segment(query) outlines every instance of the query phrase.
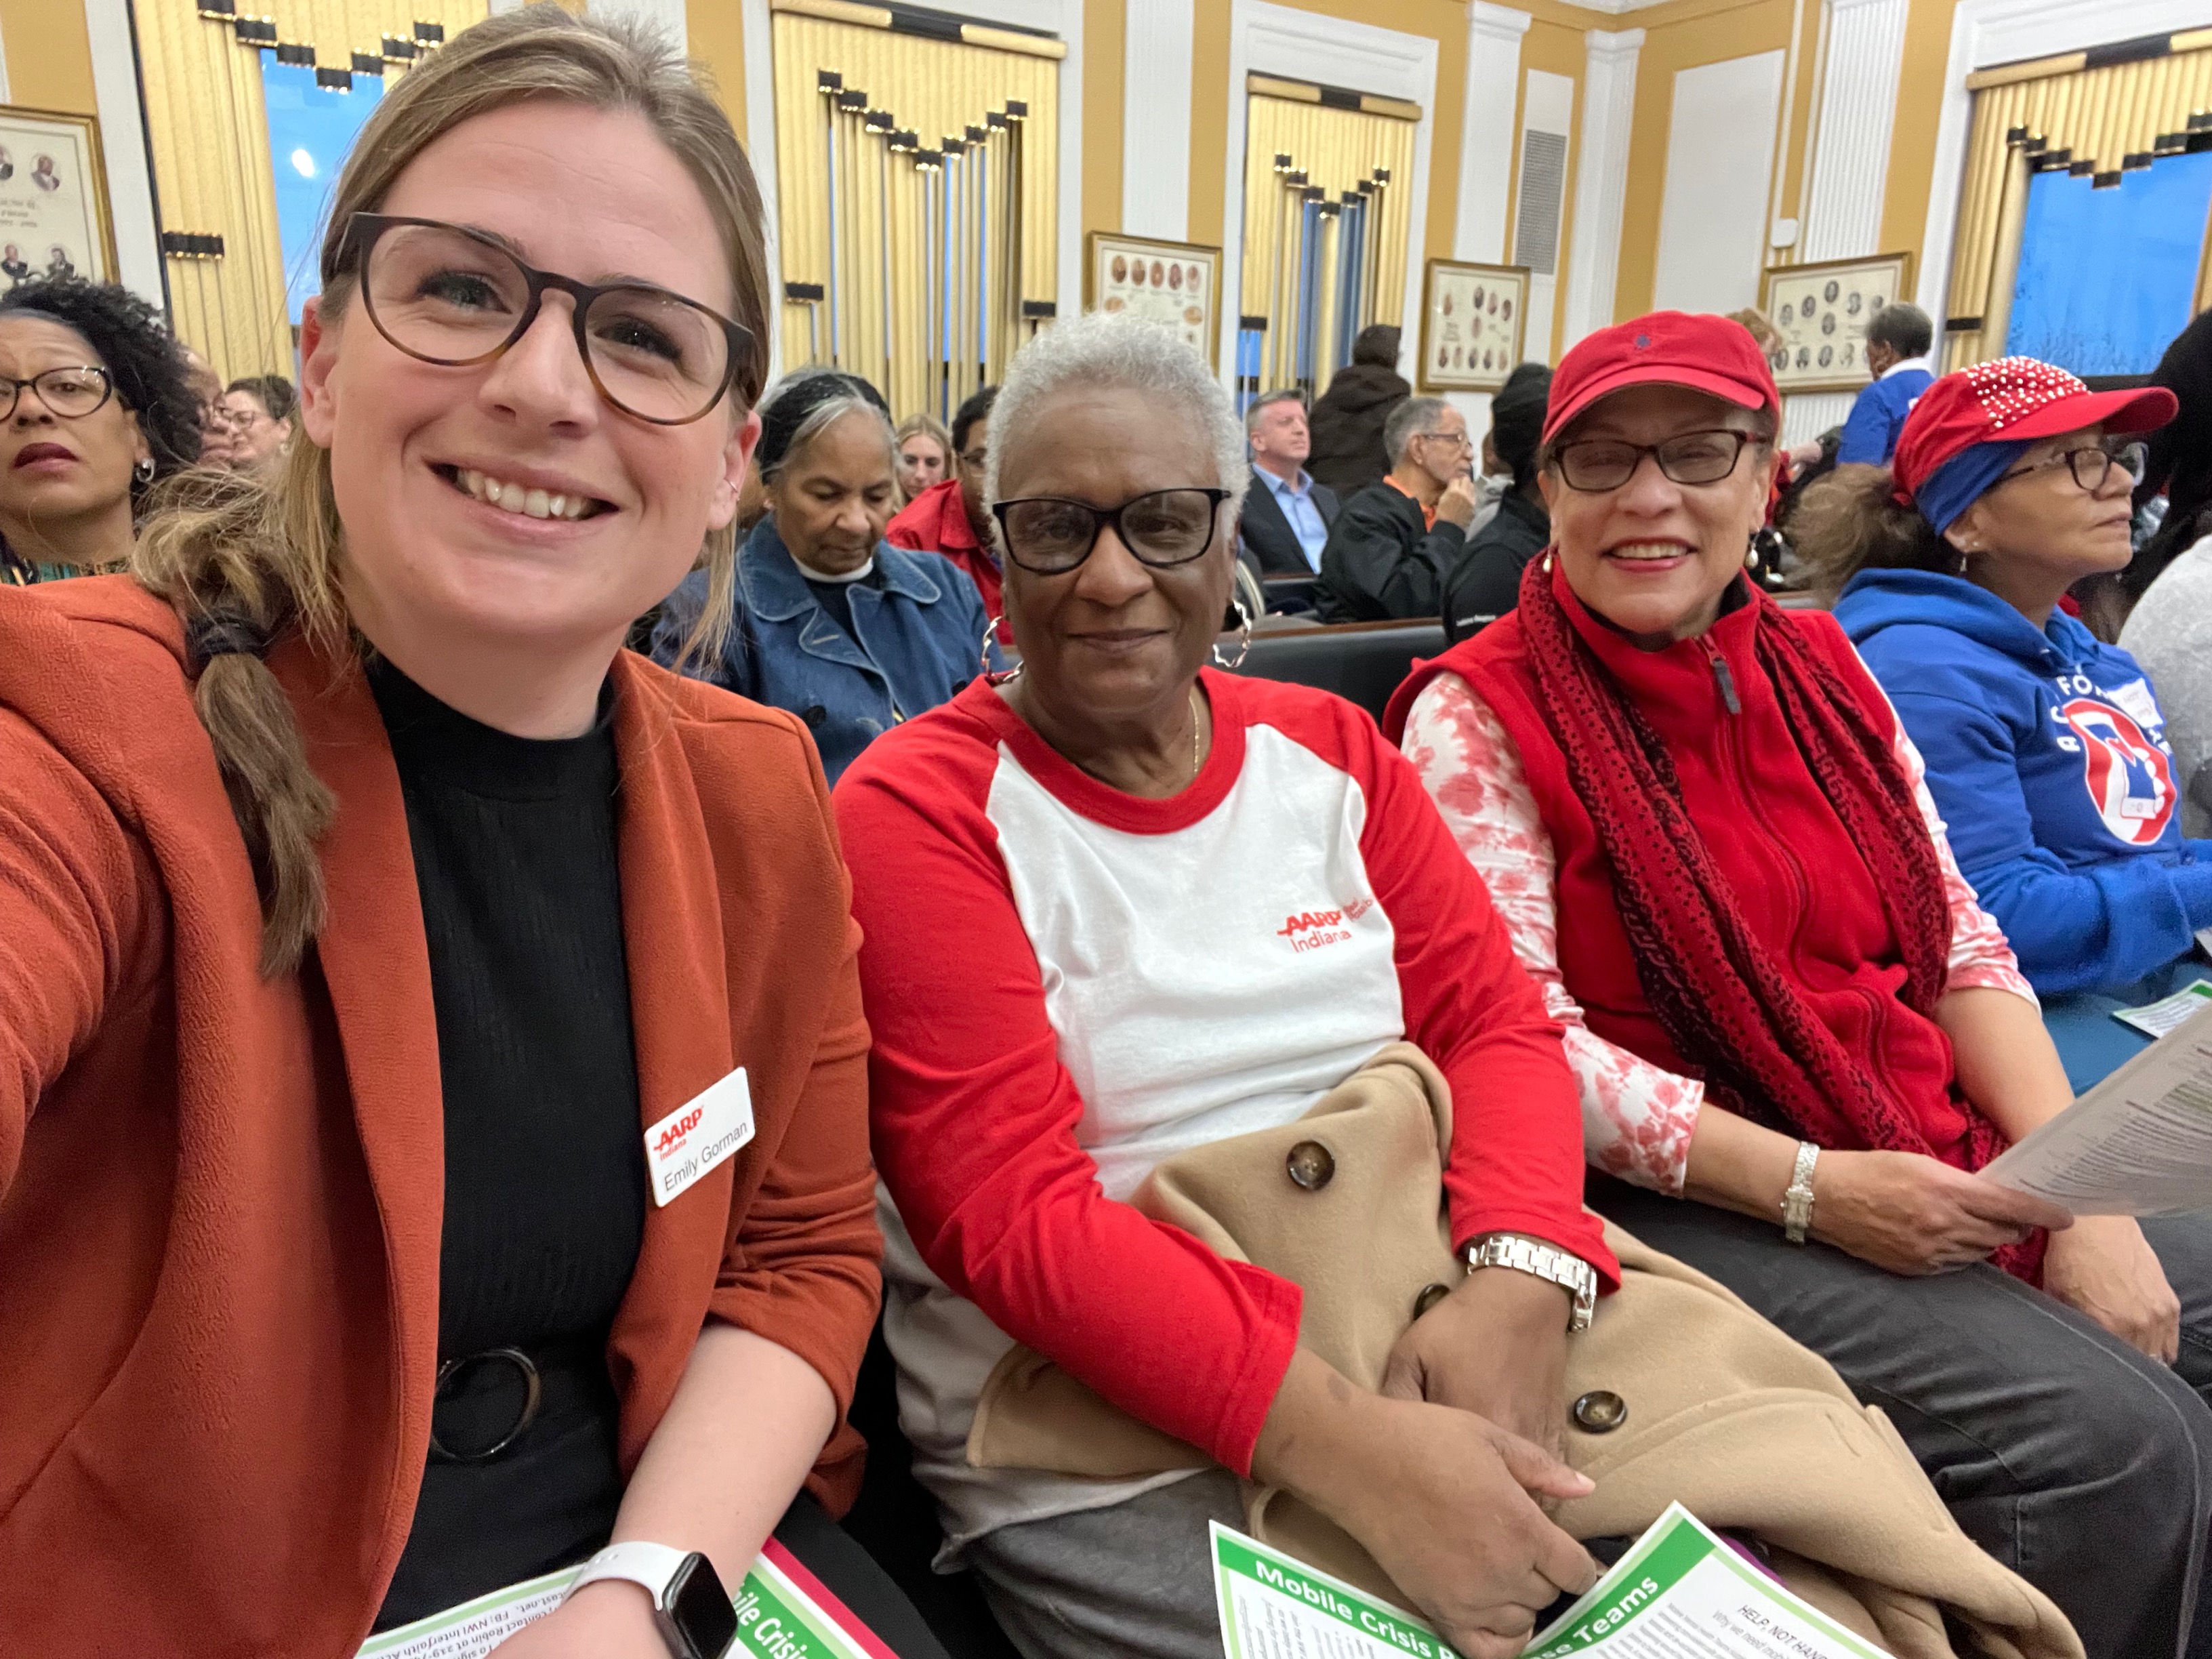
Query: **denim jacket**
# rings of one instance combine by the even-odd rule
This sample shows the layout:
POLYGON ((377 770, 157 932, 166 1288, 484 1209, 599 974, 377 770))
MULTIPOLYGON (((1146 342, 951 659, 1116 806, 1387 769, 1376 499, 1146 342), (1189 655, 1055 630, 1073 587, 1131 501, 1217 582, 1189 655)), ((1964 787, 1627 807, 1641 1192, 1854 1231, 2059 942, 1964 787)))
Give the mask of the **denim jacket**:
MULTIPOLYGON (((978 672, 988 620, 972 580, 939 555, 878 544, 874 556, 882 586, 854 583, 850 594, 854 633, 849 635, 820 605, 776 531, 772 515, 759 521, 739 551, 732 629, 719 659, 691 666, 687 672, 753 700, 798 714, 809 725, 832 784, 866 744, 894 724, 948 701, 978 672)), ((673 667, 705 601, 707 575, 696 571, 670 597, 653 632, 652 655, 673 667)))

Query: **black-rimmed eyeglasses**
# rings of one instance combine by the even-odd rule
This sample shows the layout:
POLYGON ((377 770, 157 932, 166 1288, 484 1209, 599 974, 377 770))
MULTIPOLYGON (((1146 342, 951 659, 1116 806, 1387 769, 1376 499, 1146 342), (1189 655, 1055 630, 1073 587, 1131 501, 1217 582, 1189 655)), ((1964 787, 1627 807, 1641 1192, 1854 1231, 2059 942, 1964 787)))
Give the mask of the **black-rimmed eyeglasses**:
POLYGON ((1656 445, 1639 445, 1613 439, 1580 440, 1558 446, 1553 459, 1565 483, 1580 493, 1601 493, 1619 489, 1629 483, 1645 456, 1653 457, 1663 476, 1679 485, 1702 485, 1717 483, 1733 474, 1745 447, 1762 441, 1756 434, 1728 428, 1680 434, 1656 445))
POLYGON ((2147 465, 2147 446, 2130 441, 2124 444, 2085 446, 2051 455, 2034 464, 2003 473, 1997 480, 1998 483, 2057 469, 2063 462, 2071 473, 2075 482, 2084 492, 2094 495, 2108 482, 2112 469, 2116 465, 2126 473, 2130 489, 2142 481, 2147 465))
POLYGON ((1060 497, 1021 498, 993 503, 1008 556, 1019 567, 1037 574, 1062 574, 1080 566, 1094 550, 1101 531, 1109 524, 1134 558, 1151 568, 1166 568, 1193 562, 1208 550, 1215 534, 1219 507, 1231 494, 1224 489, 1190 487, 1146 492, 1109 509, 1060 497))
POLYGON ((61 419, 78 419, 92 414, 104 405, 112 394, 112 379, 106 369, 97 365, 57 367, 21 380, 0 374, 0 387, 5 387, 5 400, 0 400, 0 422, 13 418, 24 390, 32 390, 46 410, 61 419))
POLYGON ((649 423, 684 425, 706 416, 750 367, 755 343, 749 330, 704 305, 665 289, 641 283, 589 284, 532 267, 483 232, 434 220, 359 213, 349 220, 337 265, 357 270, 365 308, 380 334, 398 349, 422 362, 447 367, 474 366, 491 360, 520 339, 536 319, 548 289, 570 296, 577 348, 598 392, 610 404, 649 423))

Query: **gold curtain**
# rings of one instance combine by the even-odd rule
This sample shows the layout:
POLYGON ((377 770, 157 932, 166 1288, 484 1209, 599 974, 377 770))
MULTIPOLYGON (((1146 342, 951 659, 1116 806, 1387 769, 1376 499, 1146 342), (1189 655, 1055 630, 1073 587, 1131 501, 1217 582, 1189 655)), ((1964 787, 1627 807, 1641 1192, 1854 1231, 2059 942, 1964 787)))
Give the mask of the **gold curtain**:
MULTIPOLYGON (((2212 33, 2203 31, 2174 38, 2167 54, 2095 68, 2085 68, 2082 54, 1978 72, 1967 79, 1974 95, 1973 123, 1956 230, 1943 367, 1955 368, 2002 356, 2018 269, 2029 180, 2033 170, 2061 165, 2115 183, 2124 170, 2150 165, 2154 156, 2180 153, 2212 104, 2212 33)), ((2197 309, 2212 305, 2212 289, 2200 274, 2197 309)))
POLYGON ((424 52, 488 14, 488 0, 276 0, 273 17, 198 9, 195 0, 137 0, 134 9, 173 322, 179 337, 201 352, 225 380, 256 374, 293 374, 294 358, 258 54, 282 46, 311 48, 318 68, 352 71, 357 53, 384 66, 386 80, 405 70, 408 47, 424 52))
POLYGON ((1413 153, 1419 108, 1394 100, 1363 96, 1355 108, 1322 103, 1322 89, 1255 76, 1249 94, 1241 312, 1267 319, 1257 391, 1297 386, 1311 392, 1325 386, 1336 367, 1344 325, 1400 321, 1408 260, 1413 153), (1354 317, 1343 318, 1350 226, 1358 224, 1354 317), (1300 341, 1310 340, 1310 356, 1301 363, 1300 341))
POLYGON ((944 417, 969 392, 996 380, 1037 319, 1024 305, 1048 306, 1057 291, 1059 42, 969 27, 960 41, 895 31, 886 10, 812 0, 805 12, 780 3, 773 20, 784 360, 832 364, 872 380, 898 415, 925 410, 944 417), (971 44, 980 35, 1006 44, 971 44))

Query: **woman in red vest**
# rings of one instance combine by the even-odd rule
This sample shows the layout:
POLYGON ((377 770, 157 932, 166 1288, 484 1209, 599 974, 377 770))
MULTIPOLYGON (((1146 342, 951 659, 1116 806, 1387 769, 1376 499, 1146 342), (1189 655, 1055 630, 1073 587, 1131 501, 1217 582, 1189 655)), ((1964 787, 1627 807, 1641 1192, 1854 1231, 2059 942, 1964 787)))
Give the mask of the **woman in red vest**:
POLYGON ((2212 1230, 2200 1218, 2072 1218, 1973 1173, 2069 1103, 2071 1091, 2011 951, 1956 872, 1910 741, 1838 628, 1825 613, 1785 614, 1747 581, 1776 477, 1779 397, 1751 337, 1728 319, 1661 313, 1598 332, 1566 356, 1553 383, 1540 465, 1554 545, 1526 571, 1517 611, 1417 672, 1394 700, 1390 719, 1564 1025, 1583 1097, 1592 1205, 1648 1242, 1712 1275, 1834 1364, 1861 1396, 1887 1410, 1968 1532, 2060 1602, 2095 1656, 2212 1652, 2212 1611, 2197 1618, 2212 1476, 2212 1230))

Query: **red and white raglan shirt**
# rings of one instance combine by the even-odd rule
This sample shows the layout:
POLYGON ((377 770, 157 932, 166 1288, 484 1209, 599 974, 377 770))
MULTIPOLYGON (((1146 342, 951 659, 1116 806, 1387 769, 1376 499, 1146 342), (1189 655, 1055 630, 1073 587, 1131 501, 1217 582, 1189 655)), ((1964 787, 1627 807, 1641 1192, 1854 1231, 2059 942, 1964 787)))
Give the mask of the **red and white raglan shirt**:
POLYGON ((1391 1041, 1416 1042, 1452 1083, 1455 1111, 1444 1180, 1455 1243, 1504 1230, 1551 1240, 1618 1281, 1596 1220, 1581 1207, 1582 1137, 1576 1090, 1553 1024, 1475 876, 1406 762, 1350 703, 1310 689, 1205 672, 1214 742, 1197 779, 1174 798, 1143 800, 1100 784, 1044 744, 987 681, 877 740, 845 775, 835 794, 863 943, 874 1144, 884 1189, 886 1334, 899 1364, 902 1422, 916 1450, 915 1471, 945 1509, 950 1554, 996 1526, 1110 1504, 1182 1475, 1118 1484, 967 1466, 964 1443, 989 1370, 1017 1340, 1042 1352, 1113 1402, 1243 1474, 1297 1340, 1299 1287, 1146 1218, 1126 1202, 1157 1162, 1188 1148, 1293 1121, 1391 1041))

